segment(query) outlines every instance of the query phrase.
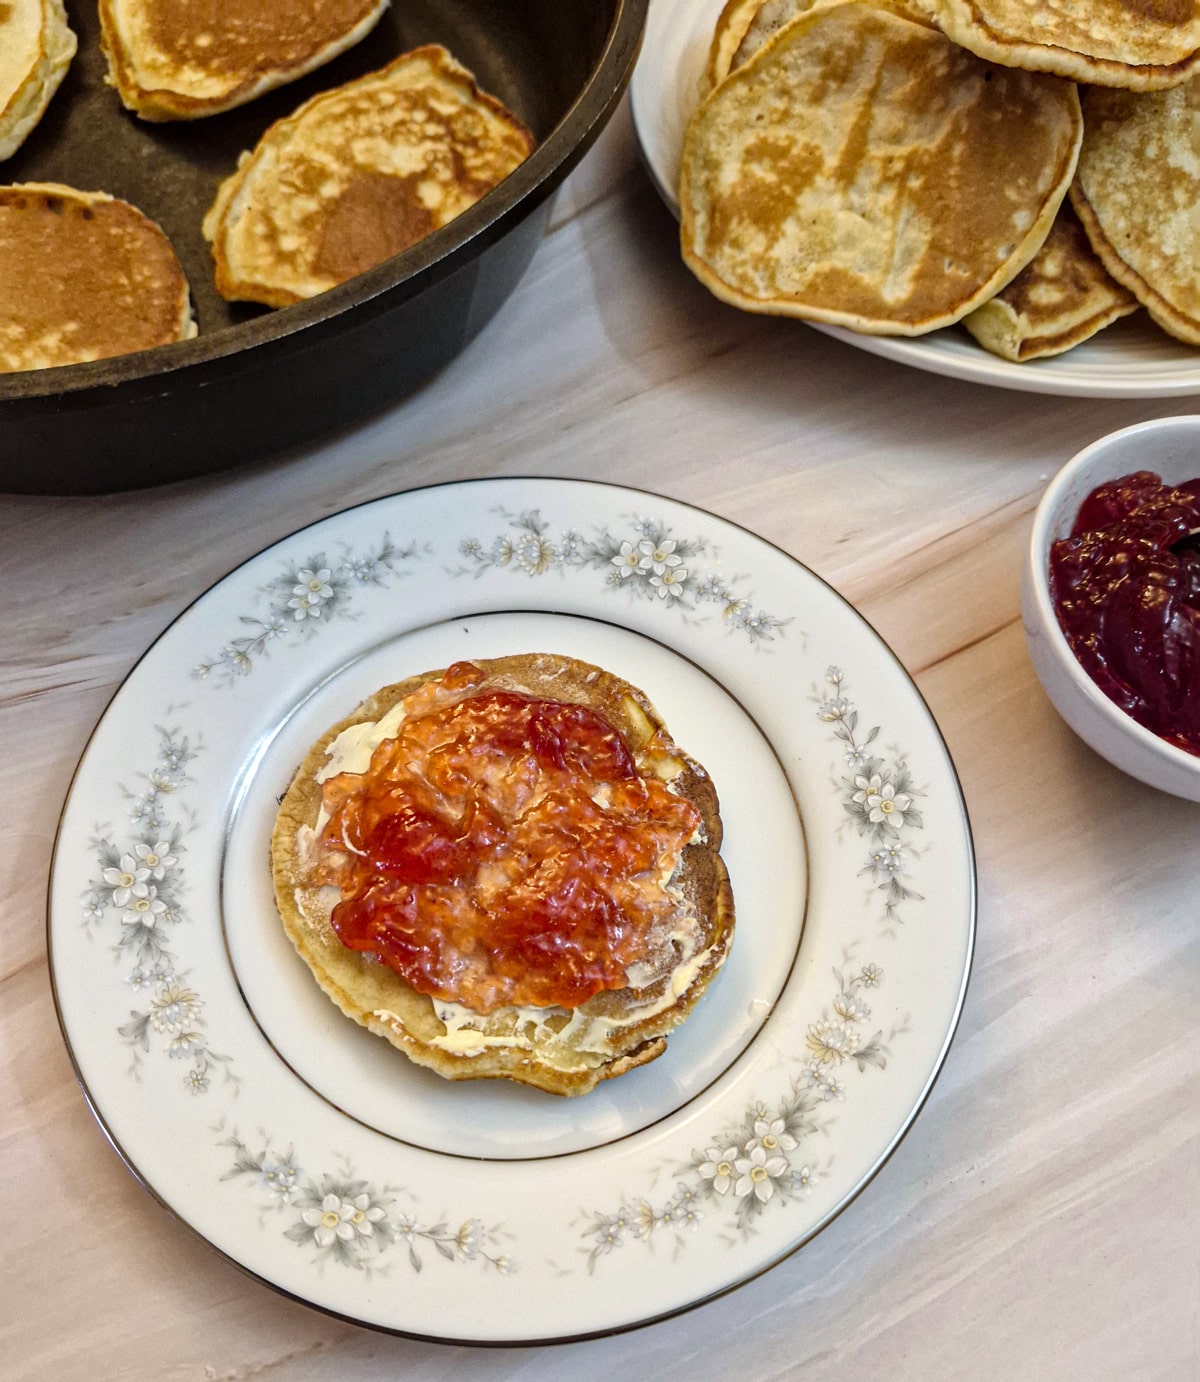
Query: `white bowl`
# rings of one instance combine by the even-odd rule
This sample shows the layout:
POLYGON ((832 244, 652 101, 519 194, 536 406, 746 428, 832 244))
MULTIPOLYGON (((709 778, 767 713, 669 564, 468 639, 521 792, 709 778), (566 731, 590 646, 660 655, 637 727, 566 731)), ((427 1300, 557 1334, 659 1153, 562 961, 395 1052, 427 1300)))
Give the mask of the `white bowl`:
POLYGON ((1193 801, 1200 801, 1200 757, 1169 744, 1133 720, 1097 687, 1075 657, 1058 623, 1049 590, 1049 553, 1052 542, 1068 536, 1083 499, 1101 483, 1141 469, 1158 473, 1165 482, 1177 483, 1200 476, 1200 416, 1179 416, 1146 422, 1111 433, 1080 452, 1059 471, 1047 488, 1036 511, 1022 582, 1022 618, 1032 663, 1052 703, 1075 732, 1108 762, 1148 785, 1193 801))

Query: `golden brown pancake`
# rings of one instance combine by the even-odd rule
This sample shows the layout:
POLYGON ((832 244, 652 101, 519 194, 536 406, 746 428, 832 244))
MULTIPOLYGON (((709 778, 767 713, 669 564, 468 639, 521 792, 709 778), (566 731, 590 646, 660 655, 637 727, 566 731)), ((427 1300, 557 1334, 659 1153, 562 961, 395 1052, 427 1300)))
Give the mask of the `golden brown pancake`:
POLYGON ((0 159, 9 158, 35 127, 66 73, 77 47, 76 37, 69 28, 62 0, 0 0, 0 159))
POLYGON ((102 192, 83 192, 56 184, 24 184, 0 188, 0 372, 31 370, 122 355, 195 335, 187 281, 171 245, 159 227, 139 210, 102 192))
POLYGON ((479 89, 472 75, 439 46, 431 45, 407 53, 379 71, 310 99, 291 116, 274 124, 222 185, 204 223, 204 235, 212 242, 218 291, 224 296, 282 306, 320 293, 400 252, 461 214, 517 167, 534 149, 533 135, 499 102, 479 89))
MULTIPOLYGON (((663 1053, 667 1034, 685 1018, 725 961, 735 921, 728 877, 719 853, 722 831, 715 790, 704 769, 674 745, 646 696, 620 678, 581 661, 552 654, 530 654, 473 662, 479 674, 463 681, 463 666, 414 677, 378 692, 320 738, 300 767, 281 804, 272 842, 272 865, 277 904, 285 929, 322 989, 345 1014, 394 1044, 415 1062, 451 1079, 505 1078, 563 1095, 580 1094, 663 1053), (692 803, 701 822, 680 853, 628 875, 617 866, 606 884, 623 916, 622 887, 655 897, 660 914, 620 987, 608 987, 571 1008, 529 1001, 521 989, 544 974, 554 984, 566 963, 550 940, 530 973, 523 958, 517 966, 491 931, 447 964, 442 983, 467 983, 474 1008, 455 1001, 454 990, 416 991, 391 965, 341 942, 330 921, 342 888, 326 883, 331 846, 318 840, 325 825, 351 850, 360 848, 337 811, 363 780, 361 774, 398 752, 409 762, 406 722, 420 726, 424 717, 491 690, 515 693, 596 710, 622 736, 640 773, 656 781, 660 800, 692 803), (475 997, 490 985, 498 989, 486 1003, 475 997), (509 991, 521 1001, 504 1002, 509 991)), ((531 794, 520 801, 520 815, 558 822, 561 808, 529 768, 528 750, 509 760, 477 748, 473 761, 486 764, 481 795, 462 817, 509 813, 506 796, 515 781, 531 794)), ((522 889, 529 856, 519 852, 492 889, 502 900, 522 889)), ((385 923, 415 937, 423 953, 439 954, 440 941, 398 912, 385 923)), ((474 916, 478 895, 468 890, 453 904, 455 916, 474 916)), ((579 847, 562 843, 556 826, 545 846, 547 857, 579 847)), ((602 813, 620 809, 601 787, 592 799, 602 813)), ((443 901, 448 884, 430 885, 443 901)), ((426 767, 423 780, 435 781, 434 767, 426 767)))
POLYGON ((1162 92, 1134 93, 1093 87, 1084 91, 1085 134, 1076 181, 1071 190, 1071 199, 1094 249, 1110 274, 1145 305, 1152 318, 1174 337, 1200 345, 1200 173, 1195 132, 1200 121, 1200 78, 1162 92))
POLYGON ((275 0, 100 0, 99 11, 110 83, 116 87, 125 106, 151 121, 186 120, 224 112, 314 70, 361 40, 376 25, 389 0, 311 0, 302 6, 275 0))
POLYGON ((1068 201, 1064 201, 1046 240, 1029 264, 996 296, 963 319, 963 325, 987 350, 1009 360, 1020 362, 1061 354, 1139 307, 1136 298, 1108 274, 1068 201))
POLYGON ((730 71, 743 66, 794 18, 812 8, 815 0, 761 0, 732 58, 730 71))
POLYGON ((936 29, 884 4, 849 0, 808 11, 786 25, 756 56, 726 79, 696 111, 685 137, 680 179, 681 241, 684 260, 719 298, 748 310, 807 318, 879 334, 917 335, 952 323, 988 299, 1023 268, 1046 236, 1074 171, 1083 126, 1075 86, 1054 77, 995 68, 952 44, 936 29))
POLYGON ((1169 87, 1187 79, 1200 61, 1200 0, 1019 0, 920 0, 949 38, 988 60, 1009 66, 1053 73, 1081 82, 1142 91, 1169 87))
POLYGON ((716 23, 706 65, 699 82, 699 95, 702 100, 732 71, 734 56, 765 0, 727 0, 716 23))

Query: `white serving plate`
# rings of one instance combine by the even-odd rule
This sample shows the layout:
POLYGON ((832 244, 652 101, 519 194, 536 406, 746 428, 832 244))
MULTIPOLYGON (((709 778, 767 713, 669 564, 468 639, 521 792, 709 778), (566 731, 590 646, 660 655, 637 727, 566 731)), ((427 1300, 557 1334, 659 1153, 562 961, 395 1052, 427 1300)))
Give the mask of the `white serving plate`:
MULTIPOLYGON (((805 323, 824 333, 873 354, 945 376, 1027 392, 1069 396, 1149 398, 1183 396, 1200 393, 1200 352, 1165 334, 1142 312, 1137 312, 1063 355, 1019 365, 986 352, 960 327, 949 328, 918 338, 871 336, 820 323, 805 323)), ((644 161, 661 196, 676 215, 678 170, 685 129, 698 100, 698 80, 703 70, 713 30, 724 0, 652 0, 643 47, 630 85, 633 122, 644 161)))
POLYGON ((839 596, 790 556, 719 518, 665 498, 597 483, 501 478, 411 491, 335 515, 263 551, 202 595, 149 649, 107 708, 80 763, 61 821, 51 880, 48 947, 61 1024, 86 1095, 110 1140, 145 1186, 224 1255, 275 1288, 330 1313, 387 1330, 454 1341, 515 1342, 587 1337, 674 1314, 746 1281, 808 1240, 864 1187, 915 1118, 942 1063, 961 1009, 973 946, 976 886, 968 823, 953 765, 924 701, 885 644, 839 596), (679 742, 709 768, 720 794, 739 923, 727 966, 660 1060, 568 1101, 503 1082, 446 1083, 344 1018, 321 993, 281 932, 272 900, 266 852, 277 799, 310 743, 376 687, 466 656, 553 650, 596 661, 647 690, 679 742))

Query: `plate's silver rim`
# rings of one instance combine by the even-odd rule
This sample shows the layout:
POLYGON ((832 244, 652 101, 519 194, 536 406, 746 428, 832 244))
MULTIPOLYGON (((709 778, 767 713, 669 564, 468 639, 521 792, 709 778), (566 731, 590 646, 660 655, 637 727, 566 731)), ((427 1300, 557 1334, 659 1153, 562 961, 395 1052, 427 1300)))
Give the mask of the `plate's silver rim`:
POLYGON ((238 1270, 283 1297, 341 1321, 397 1337, 461 1346, 507 1348, 582 1342, 643 1328, 687 1313, 755 1281, 807 1244, 845 1211, 870 1184, 911 1129, 940 1076, 960 1021, 972 972, 977 930, 978 882, 973 833, 958 772, 941 729, 925 698, 892 648, 869 621, 826 580, 786 550, 747 527, 687 501, 653 491, 603 480, 580 480, 516 474, 436 483, 381 495, 305 524, 246 557, 210 584, 172 618, 144 650, 116 686, 85 743, 70 780, 56 826, 47 883, 46 914, 47 967, 55 1014, 72 1069, 85 1101, 107 1141, 138 1183, 184 1228, 238 1270), (56 979, 51 901, 55 888, 60 839, 67 810, 82 767, 119 694, 168 632, 225 580, 278 547, 332 519, 410 494, 495 484, 501 486, 521 483, 567 488, 599 486, 643 499, 654 499, 686 509, 739 532, 770 549, 817 581, 872 635, 880 651, 891 659, 911 690, 945 756, 950 778, 955 788, 967 851, 968 917, 962 973, 946 1032, 926 1079, 909 1113, 860 1179, 826 1215, 786 1247, 737 1280, 670 1309, 614 1325, 557 1335, 491 1339, 425 1334, 344 1313, 271 1281, 214 1243, 157 1190, 113 1132, 84 1077, 69 1036, 56 979))
MULTIPOLYGON (((1069 360, 1071 352, 1021 364, 992 355, 966 337, 961 343, 966 355, 941 349, 937 343, 958 334, 957 327, 947 327, 923 337, 883 336, 857 332, 841 326, 796 318, 796 322, 862 351, 928 373, 989 387, 1049 396, 1118 399, 1152 399, 1200 396, 1200 350, 1194 351, 1195 364, 1180 363, 1180 372, 1142 378, 1122 377, 1117 368, 1106 366, 1091 373, 1086 366, 1075 365, 1070 372, 1087 371, 1082 377, 1065 377, 1061 361, 1069 360)), ((657 89, 647 76, 649 48, 645 41, 630 81, 631 122, 640 159, 658 195, 677 222, 681 213, 674 188, 663 180, 650 150, 648 131, 658 112, 657 89)), ((654 6, 662 0, 650 0, 646 36, 650 36, 654 6)), ((1189 349, 1180 341, 1180 350, 1189 349)))

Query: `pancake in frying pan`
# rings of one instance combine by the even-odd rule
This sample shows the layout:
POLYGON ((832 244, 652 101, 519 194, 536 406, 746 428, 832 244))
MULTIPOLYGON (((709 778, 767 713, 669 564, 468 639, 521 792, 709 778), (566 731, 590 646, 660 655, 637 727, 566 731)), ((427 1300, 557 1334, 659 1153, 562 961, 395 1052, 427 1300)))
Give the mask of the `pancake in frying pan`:
POLYGON ((171 245, 157 224, 132 205, 101 192, 84 192, 56 184, 23 184, 0 188, 0 373, 29 370, 106 358, 184 339, 195 334, 187 280, 171 245))
POLYGON ((212 245, 218 291, 225 297, 282 306, 314 296, 386 260, 451 221, 492 189, 534 150, 534 138, 517 117, 478 87, 472 75, 442 47, 429 45, 402 55, 382 70, 313 97, 289 117, 274 124, 221 187, 202 229, 212 245))
POLYGON ((65 75, 77 48, 76 36, 69 28, 62 0, 7 0, 0 7, 0 160, 11 156, 37 124, 65 75))
POLYGON ((365 37, 379 20, 389 0, 311 0, 302 6, 273 0, 99 0, 102 40, 109 67, 109 79, 126 107, 151 121, 188 120, 219 113, 243 104, 326 63, 365 37))

